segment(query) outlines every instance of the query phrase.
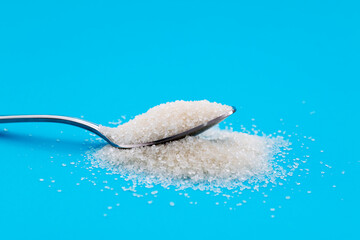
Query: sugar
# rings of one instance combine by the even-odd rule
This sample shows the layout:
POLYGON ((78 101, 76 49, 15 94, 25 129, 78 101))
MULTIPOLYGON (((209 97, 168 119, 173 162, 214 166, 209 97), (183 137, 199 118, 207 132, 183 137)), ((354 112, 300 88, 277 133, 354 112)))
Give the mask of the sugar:
POLYGON ((95 161, 103 167, 112 169, 115 172, 119 172, 123 174, 134 174, 140 179, 141 177, 146 184, 154 184, 159 183, 165 186, 172 185, 201 189, 204 187, 212 190, 217 187, 223 187, 230 188, 242 185, 246 181, 251 182, 270 180, 277 177, 283 173, 283 169, 273 164, 273 156, 280 151, 280 147, 286 147, 288 143, 281 138, 270 138, 263 136, 259 136, 216 128, 213 128, 198 136, 189 136, 181 140, 170 142, 166 144, 130 149, 120 149, 114 148, 108 145, 97 151, 93 155, 95 161))
MULTIPOLYGON (((274 182, 277 177, 285 178, 285 170, 275 162, 275 156, 285 150, 289 150, 290 143, 281 137, 258 136, 231 130, 222 130, 218 127, 214 127, 197 136, 188 136, 183 139, 158 145, 128 149, 118 149, 108 145, 92 153, 91 157, 94 164, 125 176, 138 184, 151 185, 160 184, 166 188, 172 185, 180 189, 190 188, 204 190, 218 191, 218 187, 231 189, 237 187, 241 189, 249 188, 245 184, 264 182, 274 182)), ((116 128, 101 127, 101 131, 119 143, 139 143, 157 140, 185 131, 231 111, 231 107, 225 105, 203 101, 178 101, 159 105, 145 113, 116 128)), ((255 185, 253 189, 258 189, 260 185, 255 185)), ((153 196, 158 191, 152 191, 153 196)))
POLYGON ((213 102, 203 100, 201 101, 177 101, 159 105, 152 108, 145 113, 137 116, 133 119, 115 128, 100 126, 100 131, 117 143, 122 144, 132 144, 150 142, 175 135, 205 123, 215 118, 228 113, 232 111, 232 107, 213 102))

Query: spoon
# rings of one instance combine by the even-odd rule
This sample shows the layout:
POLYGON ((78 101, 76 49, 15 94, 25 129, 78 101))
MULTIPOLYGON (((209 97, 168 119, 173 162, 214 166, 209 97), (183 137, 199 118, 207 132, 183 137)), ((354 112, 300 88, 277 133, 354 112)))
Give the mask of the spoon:
POLYGON ((205 131, 224 120, 226 118, 236 112, 236 108, 232 106, 232 110, 209 121, 205 123, 178 134, 158 140, 150 142, 136 144, 132 144, 128 145, 115 143, 109 136, 105 136, 99 129, 99 125, 81 119, 63 116, 51 115, 18 115, 4 116, 0 116, 0 123, 30 122, 51 122, 67 124, 79 127, 87 130, 96 134, 107 142, 114 147, 124 149, 154 145, 162 144, 171 141, 178 140, 187 136, 194 136, 199 134, 205 131))

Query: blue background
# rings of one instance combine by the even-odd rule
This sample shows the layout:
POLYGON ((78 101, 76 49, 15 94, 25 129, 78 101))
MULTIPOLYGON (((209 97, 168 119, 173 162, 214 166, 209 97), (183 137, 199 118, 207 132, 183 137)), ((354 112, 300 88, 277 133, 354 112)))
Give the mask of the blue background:
MULTIPOLYGON (((240 124, 251 127, 253 117, 257 126, 267 134, 280 129, 316 138, 314 142, 304 140, 309 157, 306 166, 311 174, 292 177, 283 187, 275 187, 266 199, 259 193, 244 192, 247 203, 232 210, 221 200, 220 207, 213 204, 218 198, 196 191, 189 194, 198 204, 194 205, 174 191, 158 188, 159 195, 152 204, 147 204, 147 199, 134 197, 128 192, 101 191, 105 186, 78 179, 94 177, 86 166, 83 154, 92 147, 98 147, 99 143, 90 143, 85 139, 95 139, 86 132, 70 126, 51 124, 3 124, 0 129, 0 239, 147 239, 241 239, 359 239, 359 137, 359 56, 360 29, 359 4, 355 1, 97 1, 0 1, 0 114, 54 114, 78 117, 104 124, 119 119, 122 115, 132 117, 160 103, 179 99, 190 100, 206 99, 236 106, 239 111, 231 118, 235 129, 240 130, 240 124), (169 201, 175 201, 175 207, 169 207, 169 201)), ((113 188, 120 189, 122 183, 118 183, 103 170, 96 172, 97 182, 110 181, 113 188)), ((300 149, 294 148, 293 154, 302 156, 300 149)))

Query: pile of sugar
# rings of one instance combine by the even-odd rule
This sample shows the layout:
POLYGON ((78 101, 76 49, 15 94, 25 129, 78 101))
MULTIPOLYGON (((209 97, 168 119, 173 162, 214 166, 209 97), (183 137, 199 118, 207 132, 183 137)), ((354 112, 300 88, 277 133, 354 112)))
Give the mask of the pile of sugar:
POLYGON ((92 157, 98 166, 109 169, 113 172, 128 176, 133 180, 150 185, 153 184, 160 184, 164 186, 174 185, 180 188, 206 189, 211 190, 215 188, 232 188, 242 186, 246 182, 272 182, 277 178, 285 175, 284 171, 274 160, 275 155, 280 152, 290 144, 281 137, 275 138, 271 138, 264 136, 259 136, 215 128, 213 128, 200 135, 193 137, 189 136, 181 140, 170 142, 166 144, 153 146, 129 149, 117 149, 108 145, 93 153, 92 157))
POLYGON ((162 139, 168 137, 178 134, 207 122, 215 118, 228 113, 232 111, 232 107, 216 103, 212 103, 206 100, 201 101, 177 101, 159 105, 152 108, 145 113, 137 116, 132 120, 115 128, 100 126, 100 131, 117 143, 122 144, 132 144, 149 142, 162 139))

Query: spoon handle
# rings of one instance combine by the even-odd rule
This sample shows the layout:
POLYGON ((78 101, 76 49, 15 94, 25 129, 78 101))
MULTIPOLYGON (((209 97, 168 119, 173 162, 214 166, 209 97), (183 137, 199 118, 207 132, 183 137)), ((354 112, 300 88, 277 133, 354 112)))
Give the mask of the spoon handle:
POLYGON ((63 116, 51 115, 12 115, 8 116, 0 116, 0 123, 11 123, 32 122, 50 122, 61 123, 76 126, 87 130, 96 134, 105 140, 109 143, 113 145, 115 143, 113 143, 105 136, 99 131, 99 126, 95 124, 81 119, 63 116))

